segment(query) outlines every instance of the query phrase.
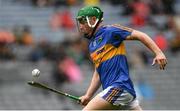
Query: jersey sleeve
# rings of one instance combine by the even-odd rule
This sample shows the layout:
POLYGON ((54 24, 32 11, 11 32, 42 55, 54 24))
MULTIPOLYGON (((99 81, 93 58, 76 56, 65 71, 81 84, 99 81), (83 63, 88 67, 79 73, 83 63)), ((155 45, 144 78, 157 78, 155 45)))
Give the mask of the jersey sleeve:
POLYGON ((130 36, 133 30, 133 29, 123 26, 119 25, 112 25, 113 27, 113 32, 112 33, 114 37, 118 38, 118 36, 121 41, 125 40, 127 36, 130 36))
POLYGON ((127 36, 130 36, 133 30, 134 29, 129 28, 119 25, 112 25, 110 29, 111 30, 110 33, 111 34, 110 37, 111 35, 109 42, 110 43, 117 47, 121 44, 121 41, 122 43, 124 39, 125 40, 127 36))

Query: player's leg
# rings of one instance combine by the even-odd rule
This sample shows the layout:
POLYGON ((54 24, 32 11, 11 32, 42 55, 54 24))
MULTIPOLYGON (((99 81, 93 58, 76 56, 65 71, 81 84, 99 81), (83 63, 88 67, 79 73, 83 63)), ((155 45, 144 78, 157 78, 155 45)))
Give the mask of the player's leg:
POLYGON ((131 94, 126 91, 119 88, 118 88, 111 86, 105 89, 105 90, 101 92, 94 98, 90 101, 84 109, 85 110, 99 110, 99 109, 103 110, 107 109, 106 110, 114 109, 131 110, 141 110, 141 108, 140 108, 138 100, 134 99, 134 98, 131 94))
POLYGON ((86 106, 86 108, 85 106, 83 110, 108 110, 115 109, 113 110, 118 109, 120 108, 117 106, 115 106, 105 100, 98 95, 94 97, 86 106))
POLYGON ((111 86, 107 88, 101 92, 96 96, 88 103, 84 109, 85 110, 99 110, 97 109, 105 110, 105 109, 107 110, 110 109, 108 110, 113 109, 119 109, 119 107, 112 104, 112 98, 113 98, 119 93, 119 89, 115 88, 114 88, 111 86))
POLYGON ((98 95, 90 101, 86 107, 85 106, 83 110, 85 111, 88 110, 129 110, 142 111, 141 107, 139 105, 132 107, 134 106, 117 106, 113 105, 102 98, 98 95))

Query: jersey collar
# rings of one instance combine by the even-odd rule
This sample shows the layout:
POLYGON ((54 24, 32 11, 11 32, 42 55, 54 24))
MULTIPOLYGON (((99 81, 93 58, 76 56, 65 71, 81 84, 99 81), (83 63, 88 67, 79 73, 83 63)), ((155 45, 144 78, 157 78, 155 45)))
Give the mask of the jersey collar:
POLYGON ((106 27, 103 25, 99 27, 96 32, 92 37, 90 40, 94 40, 97 36, 103 32, 103 30, 102 29, 106 27))

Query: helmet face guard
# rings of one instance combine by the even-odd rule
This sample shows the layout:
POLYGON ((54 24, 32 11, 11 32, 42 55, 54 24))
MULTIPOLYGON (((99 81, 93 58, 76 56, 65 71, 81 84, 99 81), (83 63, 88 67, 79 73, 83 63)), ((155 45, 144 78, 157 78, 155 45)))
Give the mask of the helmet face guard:
POLYGON ((76 18, 78 29, 80 32, 79 25, 79 24, 83 24, 87 23, 89 27, 93 29, 93 32, 92 32, 90 37, 87 37, 87 34, 85 34, 83 35, 87 38, 91 38, 91 35, 92 37, 96 29, 99 24, 103 19, 103 13, 99 7, 95 6, 88 6, 86 7, 85 7, 79 10, 78 14, 76 18), (90 17, 92 17, 95 16, 96 18, 96 20, 94 24, 90 24, 90 17))
POLYGON ((76 18, 76 21, 81 24, 83 24, 87 23, 86 17, 82 16, 80 16, 76 18))

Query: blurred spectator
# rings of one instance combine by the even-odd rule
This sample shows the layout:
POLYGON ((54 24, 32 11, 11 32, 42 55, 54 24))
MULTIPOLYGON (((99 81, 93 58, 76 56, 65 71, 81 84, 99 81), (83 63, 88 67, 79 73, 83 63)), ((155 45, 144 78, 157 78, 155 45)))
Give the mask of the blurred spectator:
POLYGON ((22 34, 22 44, 25 45, 32 45, 33 43, 33 36, 31 30, 31 28, 27 25, 25 26, 24 27, 22 34))
POLYGON ((16 43, 21 43, 21 39, 23 27, 19 25, 15 25, 13 28, 13 33, 15 37, 16 43))
POLYGON ((0 29, 0 43, 4 44, 13 43, 15 39, 15 38, 11 32, 0 29))
POLYGON ((54 6, 57 8, 63 6, 67 6, 67 0, 55 0, 54 2, 54 6))
POLYGON ((13 32, 16 39, 16 42, 21 45, 32 45, 33 43, 33 36, 31 31, 31 27, 29 25, 19 26, 18 25, 14 26, 13 30, 14 28, 13 32))
POLYGON ((67 76, 69 81, 73 83, 76 82, 81 82, 82 78, 82 74, 80 68, 75 62, 73 59, 67 56, 62 60, 61 60, 59 64, 58 65, 59 70, 60 70, 67 76))
POLYGON ((147 23, 146 22, 145 18, 140 16, 136 14, 135 13, 132 17, 132 25, 136 27, 136 26, 141 27, 139 26, 143 26, 147 23))
POLYGON ((15 59, 15 56, 12 51, 11 48, 6 45, 2 43, 0 43, 0 59, 3 60, 10 60, 15 59))
POLYGON ((56 60, 52 71, 54 71, 52 73, 52 77, 55 82, 55 86, 58 87, 62 87, 62 85, 66 82, 68 82, 68 78, 66 74, 59 68, 59 64, 61 64, 61 62, 65 57, 66 56, 63 48, 59 50, 61 53, 61 54, 58 58, 58 60, 56 60))
POLYGON ((44 54, 42 49, 40 47, 36 46, 32 49, 34 50, 30 53, 29 58, 29 60, 33 62, 37 62, 43 58, 44 58, 44 54))
POLYGON ((162 0, 162 2, 164 6, 164 10, 165 14, 174 15, 175 13, 174 7, 175 1, 176 0, 162 0))
POLYGON ((174 21, 174 23, 175 27, 174 25, 175 29, 176 32, 180 31, 180 15, 176 16, 173 17, 174 21))
POLYGON ((98 0, 84 0, 84 5, 99 5, 100 1, 98 0))
MULTIPOLYGON (((129 0, 131 1, 127 0, 121 0, 123 2, 121 4, 123 9, 122 14, 123 15, 131 15, 133 13, 133 9, 132 4, 133 1, 129 0)), ((112 1, 114 0, 110 0, 112 1)), ((121 1, 119 0, 117 0, 119 1, 121 1)))
POLYGON ((35 6, 40 7, 51 6, 52 5, 54 0, 31 0, 32 4, 35 6))
POLYGON ((55 70, 54 75, 55 77, 60 76, 57 78, 60 78, 60 80, 62 79, 62 81, 55 80, 58 82, 59 83, 65 81, 63 82, 80 82, 82 78, 81 71, 78 65, 79 64, 76 64, 75 60, 68 56, 66 50, 67 52, 68 47, 66 45, 68 44, 64 45, 64 43, 61 43, 58 47, 56 51, 56 58, 54 62, 55 62, 57 66, 55 70))
POLYGON ((180 33, 180 16, 168 16, 168 20, 166 25, 165 23, 166 27, 166 30, 171 30, 175 35, 175 37, 172 37, 172 38, 169 43, 170 47, 170 51, 174 54, 176 54, 180 49, 180 35, 179 37, 180 33))
POLYGON ((148 4, 150 5, 152 14, 164 14, 164 9, 163 5, 162 0, 153 0, 148 4))
POLYGON ((166 19, 168 19, 166 24, 165 25, 165 29, 168 30, 172 30, 176 32, 180 31, 180 16, 168 16, 168 18, 166 19))
POLYGON ((61 13, 60 17, 61 23, 61 27, 68 30, 72 30, 75 26, 75 25, 72 18, 71 12, 69 10, 65 10, 61 13))
POLYGON ((84 61, 89 61, 90 57, 89 59, 88 47, 88 43, 87 39, 83 38, 82 38, 81 41, 80 45, 82 46, 80 46, 82 55, 83 55, 84 61), (82 40, 82 39, 86 39, 84 40, 82 40))
POLYGON ((177 32, 176 33, 174 38, 172 38, 172 40, 170 42, 170 49, 173 54, 175 54, 180 51, 180 31, 179 31, 177 32))
POLYGON ((0 58, 1 60, 5 60, 14 59, 15 57, 15 56, 12 51, 10 47, 10 44, 13 43, 14 43, 15 38, 12 33, 4 30, 0 29, 0 58))
POLYGON ((68 7, 69 6, 73 6, 77 4, 77 0, 67 0, 68 7))
POLYGON ((161 32, 160 32, 156 34, 154 38, 154 40, 155 42, 162 51, 166 51, 168 47, 167 39, 166 39, 165 35, 161 32))
POLYGON ((148 56, 146 52, 142 49, 138 48, 139 47, 134 46, 132 51, 134 52, 130 55, 129 59, 130 57, 130 64, 132 68, 139 69, 144 68, 147 63, 149 63, 148 60, 148 56))
POLYGON ((174 15, 175 13, 174 7, 175 1, 176 0, 149 0, 149 3, 148 3, 151 9, 152 14, 163 14, 174 15))
POLYGON ((81 65, 84 59, 84 54, 82 50, 81 44, 82 40, 80 39, 76 39, 71 41, 69 49, 67 51, 68 55, 73 58, 76 62, 76 63, 80 65, 80 63, 81 65))
POLYGON ((150 58, 150 54, 144 49, 140 49, 142 50, 138 50, 140 51, 138 52, 140 57, 142 60, 145 66, 146 65, 148 64, 151 63, 150 58))
POLYGON ((149 5, 144 2, 145 1, 139 0, 134 0, 134 2, 132 4, 133 11, 132 18, 132 25, 135 26, 142 26, 146 25, 147 21, 148 22, 150 11, 149 5))
POLYGON ((55 12, 52 17, 50 21, 50 23, 52 30, 56 31, 57 30, 61 28, 67 30, 71 30, 75 28, 75 26, 74 22, 72 18, 71 12, 69 10, 65 10, 61 12, 59 11, 55 11, 55 12))
POLYGON ((36 45, 30 54, 29 60, 33 62, 37 62, 43 59, 49 60, 53 60, 52 59, 54 49, 53 48, 49 42, 45 40, 40 41, 37 45, 36 43, 36 45))
POLYGON ((126 0, 107 0, 113 5, 120 5, 121 4, 123 6, 122 4, 125 4, 130 1, 126 0))
POLYGON ((56 10, 51 18, 50 23, 51 28, 54 32, 55 31, 59 29, 61 25, 60 16, 60 11, 58 10, 56 10))

